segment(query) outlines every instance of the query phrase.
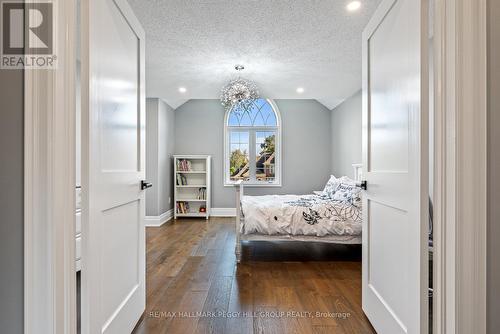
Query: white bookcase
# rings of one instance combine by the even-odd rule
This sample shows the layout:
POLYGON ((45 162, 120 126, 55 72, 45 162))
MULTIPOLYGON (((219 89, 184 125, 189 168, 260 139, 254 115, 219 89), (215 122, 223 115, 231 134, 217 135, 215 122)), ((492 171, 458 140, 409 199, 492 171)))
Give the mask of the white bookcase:
POLYGON ((211 205, 211 156, 207 155, 174 155, 174 183, 175 187, 174 194, 175 208, 174 219, 181 217, 203 217, 208 219, 210 215, 211 205), (205 207, 205 213, 199 209, 205 207))

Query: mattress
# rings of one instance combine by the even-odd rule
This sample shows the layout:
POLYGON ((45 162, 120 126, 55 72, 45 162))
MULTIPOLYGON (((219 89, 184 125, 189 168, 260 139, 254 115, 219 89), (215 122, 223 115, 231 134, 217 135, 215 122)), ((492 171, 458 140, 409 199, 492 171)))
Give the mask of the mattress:
MULTIPOLYGON (((353 201, 336 201, 322 195, 313 194, 309 195, 278 195, 256 196, 242 196, 241 205, 243 217, 239 232, 245 235, 282 236, 287 239, 292 236, 317 237, 345 237, 346 243, 359 243, 362 229, 362 221, 361 202, 359 198, 353 201)), ((342 242, 339 238, 333 240, 332 242, 342 242)))

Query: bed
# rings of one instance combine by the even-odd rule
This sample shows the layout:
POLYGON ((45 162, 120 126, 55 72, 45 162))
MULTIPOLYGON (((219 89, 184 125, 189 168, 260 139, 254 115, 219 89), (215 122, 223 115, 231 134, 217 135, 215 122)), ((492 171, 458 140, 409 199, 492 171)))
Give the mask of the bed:
POLYGON ((244 196, 244 186, 242 182, 235 183, 236 191, 236 246, 235 250, 237 262, 241 262, 241 243, 246 240, 263 241, 310 241, 326 243, 347 244, 361 244, 362 220, 362 213, 359 183, 362 177, 361 164, 353 164, 355 180, 349 180, 350 185, 358 190, 354 196, 345 196, 346 193, 351 195, 353 187, 345 191, 342 197, 342 191, 337 191, 336 195, 331 194, 325 195, 325 191, 318 191, 313 194, 301 195, 282 195, 244 196))

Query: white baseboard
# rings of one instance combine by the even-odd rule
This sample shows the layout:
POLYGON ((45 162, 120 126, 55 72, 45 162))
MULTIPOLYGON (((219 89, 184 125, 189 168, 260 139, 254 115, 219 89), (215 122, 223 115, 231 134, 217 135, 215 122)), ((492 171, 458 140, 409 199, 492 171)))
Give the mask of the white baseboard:
POLYGON ((211 208, 210 216, 219 217, 235 217, 236 215, 236 208, 211 208))
POLYGON ((172 219, 174 215, 174 209, 171 209, 159 216, 146 216, 145 219, 145 226, 148 227, 157 227, 161 226, 165 223, 172 219))

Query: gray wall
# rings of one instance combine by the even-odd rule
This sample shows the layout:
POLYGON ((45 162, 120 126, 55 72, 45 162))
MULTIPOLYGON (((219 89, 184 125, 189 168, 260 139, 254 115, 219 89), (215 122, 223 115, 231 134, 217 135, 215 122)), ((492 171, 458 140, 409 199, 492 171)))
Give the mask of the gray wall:
POLYGON ((175 139, 174 134, 174 123, 175 115, 174 111, 170 106, 160 99, 156 98, 147 98, 146 103, 146 179, 154 186, 146 191, 146 216, 158 216, 173 208, 172 160, 172 156, 174 152, 175 139))
POLYGON ((487 262, 488 270, 487 276, 488 282, 487 290, 488 302, 487 307, 488 329, 488 333, 494 334, 500 332, 500 263, 499 259, 500 251, 500 207, 499 205, 500 199, 500 93, 500 22, 498 19, 500 16, 500 2, 497 0, 489 0, 488 23, 488 72, 489 76, 488 89, 488 146, 488 220, 488 239, 487 244, 488 258, 487 262))
POLYGON ((17 70, 0 70, 0 154, 1 158, 0 169, 0 294, 0 322, 1 326, 0 333, 23 333, 23 246, 23 167, 24 123, 23 88, 23 71, 17 70))
POLYGON ((159 214, 163 213, 173 208, 173 155, 175 151, 175 110, 163 101, 159 99, 159 141, 160 145, 158 154, 159 172, 159 176, 160 184, 158 185, 159 193, 159 214))
MULTIPOLYGON (((330 111, 314 100, 276 100, 282 119, 282 156, 283 160, 282 181, 282 187, 246 188, 246 193, 252 195, 275 194, 299 194, 310 193, 314 190, 322 190, 329 177, 331 156, 330 119, 330 111)), ((218 208, 228 208, 235 207, 234 189, 223 185, 223 168, 224 142, 223 133, 224 111, 219 100, 191 100, 176 109, 175 128, 176 144, 175 148, 176 154, 208 154, 212 156, 212 206, 218 208)))
POLYGON ((147 98, 146 101, 146 180, 153 184, 153 188, 148 189, 146 192, 146 216, 158 216, 158 138, 158 99, 154 98, 147 98))
POLYGON ((352 179, 354 176, 352 164, 357 163, 362 163, 362 141, 361 137, 362 131, 362 95, 360 90, 358 92, 331 111, 331 129, 332 133, 331 138, 332 153, 331 168, 331 172, 337 177, 346 175, 352 179))

